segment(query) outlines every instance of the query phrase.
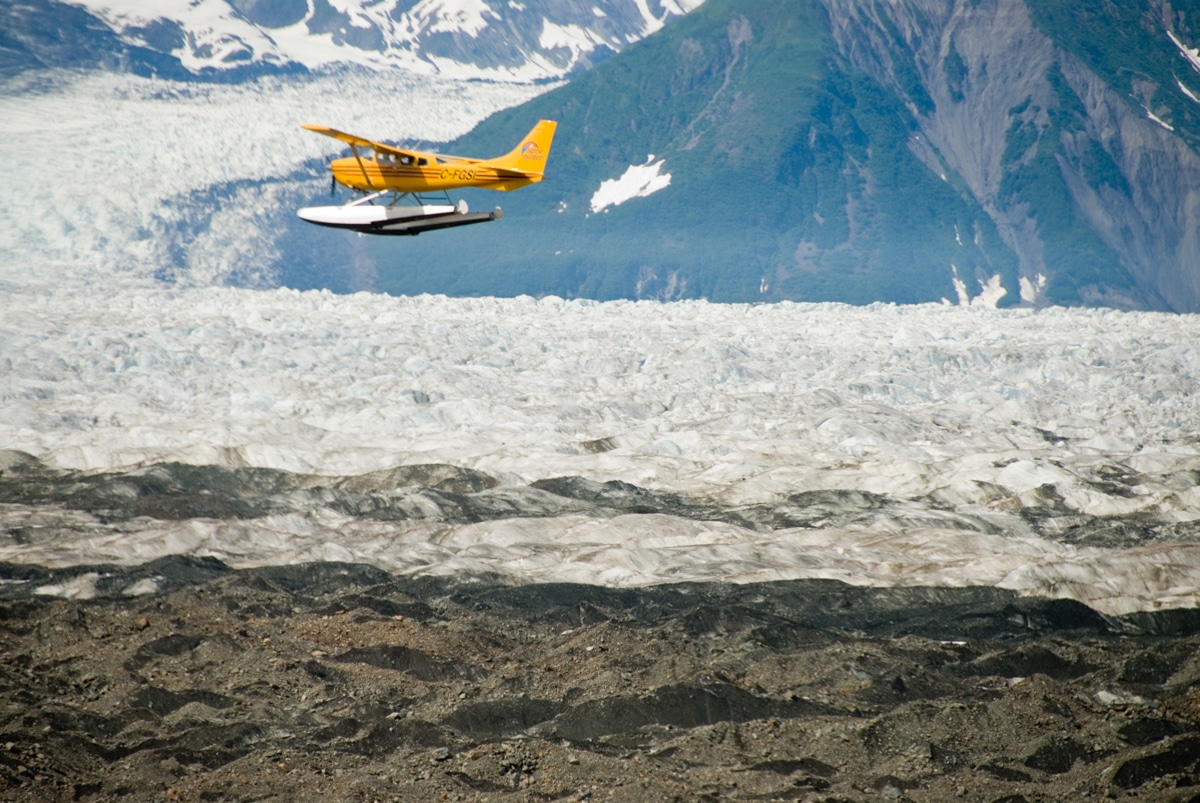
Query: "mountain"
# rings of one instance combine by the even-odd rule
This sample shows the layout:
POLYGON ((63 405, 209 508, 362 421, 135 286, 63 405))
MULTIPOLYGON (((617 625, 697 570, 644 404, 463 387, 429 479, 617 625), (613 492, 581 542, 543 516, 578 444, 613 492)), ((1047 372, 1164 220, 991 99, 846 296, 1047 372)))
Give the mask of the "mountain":
POLYGON ((400 67, 412 72, 467 78, 526 81, 555 79, 586 69, 697 6, 702 0, 590 0, 586 3, 539 0, 516 2, 473 0, 179 0, 151 3, 133 0, 0 0, 0 12, 7 21, 0 35, 0 76, 45 67, 99 67, 170 78, 233 81, 268 73, 292 73, 348 65, 372 69, 400 67))
POLYGON ((1015 0, 710 0, 686 17, 559 88, 491 118, 445 150, 479 155, 504 152, 539 116, 560 121, 545 183, 509 196, 469 195, 474 207, 503 203, 504 222, 447 237, 359 244, 379 270, 381 288, 393 293, 514 294, 619 297, 920 302, 954 299, 1004 304, 1098 305, 1188 312, 1200 310, 1200 3, 1015 0))
POLYGON ((0 274, 167 283, 502 295, 773 301, 914 302, 1089 305, 1188 312, 1200 310, 1200 0, 1116 2, 1073 0, 606 0, 594 2, 469 0, 203 0, 199 2, 0 0, 0 152, 11 173, 0 189, 0 274), (298 131, 299 123, 319 122, 388 141, 416 142, 474 156, 507 152, 539 116, 560 121, 546 182, 514 194, 463 192, 473 209, 504 206, 503 222, 405 240, 361 238, 304 225, 293 212, 328 197, 327 159, 337 147, 298 131), (47 182, 44 164, 27 156, 33 142, 72 144, 71 181, 47 182))

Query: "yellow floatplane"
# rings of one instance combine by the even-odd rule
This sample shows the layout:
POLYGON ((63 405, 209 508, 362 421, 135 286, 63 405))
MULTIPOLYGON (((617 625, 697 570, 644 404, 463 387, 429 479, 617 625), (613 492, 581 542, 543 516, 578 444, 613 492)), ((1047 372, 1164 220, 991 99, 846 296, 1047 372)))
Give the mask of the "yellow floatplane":
POLYGON ((303 220, 320 225, 384 235, 415 235, 421 232, 496 220, 503 216, 499 206, 490 212, 470 213, 465 201, 451 202, 448 190, 473 187, 510 191, 541 181, 556 126, 555 121, 541 120, 515 149, 502 156, 491 159, 460 157, 395 147, 322 126, 306 125, 302 127, 349 144, 353 156, 332 160, 332 180, 363 195, 344 205, 301 208, 297 213, 303 220), (442 199, 430 200, 430 193, 442 193, 442 199))

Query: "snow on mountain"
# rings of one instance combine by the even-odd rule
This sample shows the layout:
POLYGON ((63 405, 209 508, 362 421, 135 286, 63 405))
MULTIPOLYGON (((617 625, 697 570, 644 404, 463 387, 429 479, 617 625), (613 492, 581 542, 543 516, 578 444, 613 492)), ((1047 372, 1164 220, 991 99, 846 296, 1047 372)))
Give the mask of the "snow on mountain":
POLYGON ((643 165, 631 165, 619 178, 604 180, 590 200, 590 208, 593 213, 600 212, 610 206, 615 206, 637 197, 645 197, 669 186, 671 178, 670 173, 661 173, 665 160, 653 161, 654 157, 651 153, 643 165))
POLYGON ((662 27, 670 19, 696 8, 703 0, 598 0, 583 5, 534 0, 518 3, 499 0, 383 0, 198 0, 171 0, 150 5, 138 0, 80 0, 75 3, 101 19, 129 44, 167 53, 193 72, 261 65, 300 65, 314 71, 348 63, 373 69, 396 67, 421 74, 522 82, 555 79, 588 64, 596 51, 614 52, 662 27))
POLYGON ((102 521, 86 513, 25 502, 0 505, 0 531, 22 534, 0 545, 0 560, 65 565, 103 561, 139 562, 172 553, 216 556, 237 566, 313 560, 360 560, 406 573, 495 573, 517 580, 565 580, 627 585, 696 579, 738 581, 827 576, 859 584, 985 584, 1077 599, 1111 613, 1200 603, 1197 545, 1200 408, 1193 397, 1200 374, 1200 317, 1094 310, 1003 311, 952 306, 735 305, 353 295, 224 289, 109 291, 37 286, 0 297, 0 441, 56 467, 95 470, 163 463, 269 467, 332 477, 417 465, 447 464, 485 473, 501 483, 487 497, 500 513, 488 520, 378 520, 290 496, 264 518, 102 521), (558 477, 625 483, 698 501, 708 513, 599 514, 528 485, 558 477), (743 522, 754 505, 777 511, 768 528, 743 522))

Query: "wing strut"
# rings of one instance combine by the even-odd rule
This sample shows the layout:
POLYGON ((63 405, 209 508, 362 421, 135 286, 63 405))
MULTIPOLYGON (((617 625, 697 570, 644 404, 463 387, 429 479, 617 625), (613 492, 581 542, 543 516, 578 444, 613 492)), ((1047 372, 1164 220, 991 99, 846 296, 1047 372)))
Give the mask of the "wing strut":
POLYGON ((362 158, 359 153, 356 145, 351 144, 350 147, 366 183, 369 186, 373 186, 370 178, 364 166, 362 158))

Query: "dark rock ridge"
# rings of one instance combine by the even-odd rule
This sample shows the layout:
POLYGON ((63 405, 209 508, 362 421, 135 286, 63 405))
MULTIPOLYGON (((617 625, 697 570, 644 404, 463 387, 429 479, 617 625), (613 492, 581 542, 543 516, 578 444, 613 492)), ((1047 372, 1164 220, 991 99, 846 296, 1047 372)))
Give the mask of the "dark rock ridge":
MULTIPOLYGON (((1200 620, 1191 612, 1110 620, 1074 603, 1027 599, 994 589, 865 589, 822 580, 748 585, 696 584, 620 590, 574 585, 503 586, 480 580, 393 577, 368 566, 331 563, 231 571, 216 562, 173 557, 142 568, 91 567, 129 581, 147 570, 168 579, 165 592, 131 599, 114 594, 87 601, 47 600, 11 591, 0 605, 0 800, 532 800, 1056 800, 1134 796, 1182 803, 1200 797, 1200 620)), ((0 578, 62 581, 70 572, 4 566, 0 578)))

